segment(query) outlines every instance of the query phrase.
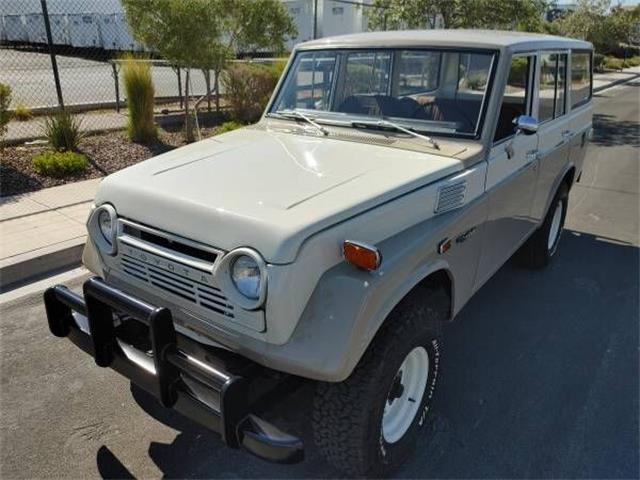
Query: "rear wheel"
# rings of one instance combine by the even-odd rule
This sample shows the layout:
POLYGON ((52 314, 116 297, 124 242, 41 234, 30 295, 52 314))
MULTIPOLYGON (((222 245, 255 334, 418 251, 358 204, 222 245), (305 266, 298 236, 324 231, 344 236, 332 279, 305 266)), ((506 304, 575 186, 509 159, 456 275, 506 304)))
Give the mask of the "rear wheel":
POLYGON ((339 470, 350 476, 384 476, 400 465, 412 451, 418 436, 425 424, 435 390, 441 353, 439 335, 439 328, 447 313, 449 304, 448 296, 443 290, 420 287, 407 296, 390 315, 350 377, 341 383, 317 383, 312 423, 315 442, 328 461, 339 470))
POLYGON ((542 268, 549 264, 552 258, 556 252, 561 238, 567 211, 568 199, 568 188, 566 183, 562 183, 557 192, 542 224, 525 243, 518 252, 518 260, 521 265, 528 268, 542 268))

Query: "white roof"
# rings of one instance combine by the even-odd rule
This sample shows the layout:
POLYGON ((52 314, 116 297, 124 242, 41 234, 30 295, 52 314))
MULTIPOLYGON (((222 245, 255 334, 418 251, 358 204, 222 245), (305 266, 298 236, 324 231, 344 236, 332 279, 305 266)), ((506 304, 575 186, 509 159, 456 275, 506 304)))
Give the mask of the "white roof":
POLYGON ((385 47, 391 48, 402 47, 437 46, 442 47, 449 46, 471 48, 480 48, 517 51, 542 48, 547 49, 559 48, 592 49, 592 44, 586 41, 550 35, 524 32, 488 30, 439 29, 433 30, 414 30, 374 32, 351 34, 322 38, 299 44, 296 49, 338 48, 385 47))

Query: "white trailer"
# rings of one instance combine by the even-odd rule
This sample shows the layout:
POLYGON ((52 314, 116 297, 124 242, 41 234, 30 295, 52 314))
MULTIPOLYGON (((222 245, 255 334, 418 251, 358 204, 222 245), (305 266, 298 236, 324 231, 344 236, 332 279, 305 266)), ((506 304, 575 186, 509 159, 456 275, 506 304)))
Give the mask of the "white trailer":
POLYGON ((314 5, 314 0, 284 0, 285 5, 297 28, 298 34, 295 38, 291 39, 287 42, 287 48, 291 49, 298 43, 313 39, 314 5))
POLYGON ((360 4, 339 2, 328 0, 318 0, 318 30, 317 37, 323 37, 353 33, 359 33, 367 30, 367 23, 366 10, 370 7, 364 6, 372 2, 361 0, 360 4))
POLYGON ((25 27, 24 20, 22 15, 14 15, 10 14, 4 16, 5 29, 7 40, 11 42, 27 42, 28 38, 27 31, 25 27))
POLYGON ((315 27, 317 38, 335 35, 364 32, 368 30, 367 13, 373 0, 352 0, 347 2, 328 0, 283 0, 298 30, 297 37, 287 42, 287 47, 292 48, 295 44, 313 39, 315 27))
POLYGON ((69 14, 68 17, 69 32, 70 42, 73 47, 85 48, 90 47, 101 47, 99 25, 95 14, 91 13, 84 13, 82 14, 69 14))
POLYGON ((98 21, 100 35, 100 39, 102 47, 107 50, 119 50, 119 43, 118 32, 115 26, 114 14, 97 14, 96 17, 98 21))
POLYGON ((97 15, 99 23, 102 47, 109 50, 138 50, 142 48, 133 38, 129 31, 125 15, 121 13, 103 14, 97 15))
POLYGON ((69 31, 68 24, 68 19, 66 14, 49 14, 52 37, 52 40, 55 45, 70 45, 69 31))
POLYGON ((46 29, 44 21, 44 16, 41 14, 35 13, 31 13, 24 16, 28 42, 34 44, 46 44, 47 40, 46 29))

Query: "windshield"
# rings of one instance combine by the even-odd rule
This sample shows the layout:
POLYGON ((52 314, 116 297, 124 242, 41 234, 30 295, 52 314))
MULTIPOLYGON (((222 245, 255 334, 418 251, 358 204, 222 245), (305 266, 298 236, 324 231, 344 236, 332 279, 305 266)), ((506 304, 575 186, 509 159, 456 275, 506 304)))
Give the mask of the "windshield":
POLYGON ((302 51, 297 54, 270 109, 270 113, 296 109, 312 115, 315 120, 340 120, 347 121, 386 118, 418 131, 467 136, 474 136, 479 132, 494 62, 495 53, 477 50, 399 49, 382 49, 338 50, 324 50, 302 51))

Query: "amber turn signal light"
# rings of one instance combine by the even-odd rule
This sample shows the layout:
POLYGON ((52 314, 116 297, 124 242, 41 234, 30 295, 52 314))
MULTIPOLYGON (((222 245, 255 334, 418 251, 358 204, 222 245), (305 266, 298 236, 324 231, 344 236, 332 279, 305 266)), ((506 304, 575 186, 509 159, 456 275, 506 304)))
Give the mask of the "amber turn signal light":
POLYGON ((343 244, 343 253, 346 261, 360 268, 368 270, 375 270, 380 266, 381 260, 381 256, 377 248, 363 243, 347 240, 343 244))

